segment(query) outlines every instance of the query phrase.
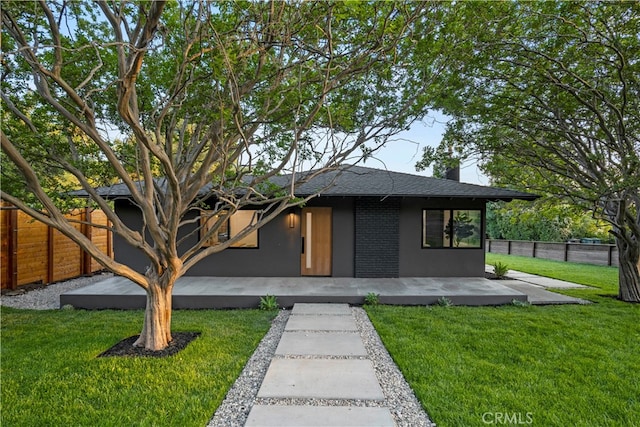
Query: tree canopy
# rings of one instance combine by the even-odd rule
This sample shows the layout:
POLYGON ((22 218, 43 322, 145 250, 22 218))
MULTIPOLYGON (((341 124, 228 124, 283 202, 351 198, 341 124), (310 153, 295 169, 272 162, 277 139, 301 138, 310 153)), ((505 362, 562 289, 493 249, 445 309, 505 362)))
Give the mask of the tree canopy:
POLYGON ((640 302, 640 275, 638 268, 640 249, 640 139, 640 38, 640 7, 637 2, 507 2, 478 4, 469 2, 455 5, 447 16, 446 27, 458 60, 440 81, 441 91, 436 104, 454 118, 441 148, 425 153, 421 167, 451 151, 461 156, 478 155, 484 169, 495 183, 551 195, 572 205, 592 210, 596 216, 609 222, 620 252, 620 299, 640 302))
POLYGON ((544 198, 531 202, 513 201, 508 203, 500 202, 487 204, 486 229, 487 235, 493 239, 523 240, 553 242, 565 242, 571 239, 598 238, 604 243, 611 243, 615 241, 609 233, 610 225, 605 221, 593 218, 593 214, 581 208, 566 203, 562 203, 553 198, 544 198))
POLYGON ((436 3, 412 2, 258 2, 193 0, 181 2, 137 2, 121 1, 37 2, 3 1, 2 10, 2 198, 73 239, 104 266, 147 290, 147 314, 138 344, 156 350, 170 342, 171 294, 174 282, 199 260, 233 245, 289 207, 306 202, 295 197, 295 179, 285 189, 271 184, 270 177, 290 173, 300 184, 318 174, 370 156, 391 137, 425 115, 430 97, 428 92, 446 57, 436 35, 443 5, 436 3), (70 203, 69 189, 82 189, 92 205, 103 209, 112 224, 111 230, 147 256, 150 267, 143 273, 105 256, 64 218, 61 211, 70 203), (95 186, 117 183, 125 185, 143 218, 143 230, 129 228, 95 186), (205 245, 232 214, 249 206, 259 213, 243 231, 223 242, 210 246, 205 245), (187 247, 178 232, 183 226, 195 227, 196 243, 187 247), (298 175, 302 170, 313 170, 314 174, 298 175))

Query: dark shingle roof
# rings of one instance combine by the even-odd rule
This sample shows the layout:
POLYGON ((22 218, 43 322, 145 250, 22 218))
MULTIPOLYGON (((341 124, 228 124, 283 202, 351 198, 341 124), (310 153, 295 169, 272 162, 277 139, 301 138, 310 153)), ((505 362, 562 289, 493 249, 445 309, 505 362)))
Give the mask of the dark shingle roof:
POLYGON ((439 198, 469 198, 493 200, 510 200, 514 199, 535 200, 538 196, 531 194, 506 189, 463 183, 456 181, 357 166, 351 166, 338 171, 329 172, 311 180, 298 188, 296 194, 301 196, 310 195, 320 191, 323 196, 393 196, 439 198), (320 190, 333 180, 332 184, 327 190, 320 190))
MULTIPOLYGON (((317 193, 323 196, 338 196, 342 197, 373 196, 379 197, 392 196, 434 198, 456 198, 510 201, 514 199, 533 200, 539 197, 532 194, 500 188, 463 183, 456 181, 357 166, 344 166, 338 170, 324 173, 312 178, 307 182, 298 186, 296 196, 309 196, 317 193)), ((103 197, 114 198, 130 196, 128 188, 123 184, 116 184, 109 187, 102 187, 97 190, 103 197)), ((291 180, 291 175, 277 176, 271 180, 275 185, 286 186, 291 180)), ((87 196, 83 190, 71 194, 78 196, 87 196)), ((296 181, 306 176, 307 173, 296 174, 296 181)), ((205 194, 211 188, 208 186, 201 191, 205 194)))

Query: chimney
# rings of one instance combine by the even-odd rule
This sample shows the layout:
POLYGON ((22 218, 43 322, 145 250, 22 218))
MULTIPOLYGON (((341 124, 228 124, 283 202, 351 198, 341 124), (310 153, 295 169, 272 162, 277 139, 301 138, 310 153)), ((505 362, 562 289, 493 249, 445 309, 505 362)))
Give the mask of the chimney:
POLYGON ((445 179, 457 181, 459 182, 460 180, 460 167, 461 166, 457 165, 456 166, 451 168, 447 168, 445 174, 445 179))
POLYGON ((455 159, 453 154, 453 150, 450 145, 448 151, 450 161, 451 159, 451 164, 456 166, 447 166, 445 173, 445 179, 449 180, 453 180, 459 182, 460 180, 460 163, 459 159, 455 159))

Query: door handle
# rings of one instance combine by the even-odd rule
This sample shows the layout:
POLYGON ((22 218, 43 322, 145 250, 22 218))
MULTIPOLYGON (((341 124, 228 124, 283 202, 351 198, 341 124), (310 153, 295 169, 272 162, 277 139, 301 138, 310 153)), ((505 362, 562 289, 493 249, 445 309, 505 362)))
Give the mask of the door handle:
POLYGON ((300 238, 302 239, 301 252, 303 255, 305 252, 305 237, 300 238))

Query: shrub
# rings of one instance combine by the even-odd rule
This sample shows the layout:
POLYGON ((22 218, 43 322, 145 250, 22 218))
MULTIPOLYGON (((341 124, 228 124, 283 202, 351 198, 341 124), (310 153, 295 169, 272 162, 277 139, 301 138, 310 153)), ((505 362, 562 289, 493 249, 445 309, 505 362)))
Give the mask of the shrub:
POLYGON ((269 311, 273 310, 277 310, 279 308, 276 296, 267 294, 266 296, 260 298, 259 307, 260 310, 269 311))
POLYGON ((513 301, 512 299, 512 304, 513 306, 522 307, 530 307, 531 305, 532 304, 528 301, 523 301, 514 299, 513 301))
POLYGON ((500 262, 497 262, 493 264, 494 270, 494 274, 495 274, 497 278, 504 278, 508 271, 508 267, 507 265, 500 262))
POLYGON ((439 298, 437 304, 440 306, 445 307, 449 307, 452 305, 452 301, 448 298, 443 296, 444 297, 439 298))
POLYGON ((365 300, 365 305, 374 306, 380 305, 379 304, 379 297, 380 295, 373 292, 370 292, 366 295, 365 300))

